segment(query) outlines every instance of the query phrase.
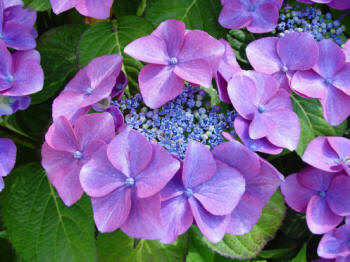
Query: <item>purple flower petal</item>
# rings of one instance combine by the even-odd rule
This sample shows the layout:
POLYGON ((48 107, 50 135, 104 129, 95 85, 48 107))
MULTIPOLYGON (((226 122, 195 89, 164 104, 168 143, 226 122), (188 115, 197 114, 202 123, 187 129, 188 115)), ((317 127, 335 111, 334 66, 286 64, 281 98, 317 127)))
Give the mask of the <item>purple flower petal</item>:
POLYGON ((151 108, 159 108, 167 102, 175 98, 182 92, 184 84, 184 80, 178 77, 173 71, 173 67, 169 66, 153 65, 146 65, 141 71, 139 75, 139 85, 142 96, 145 104, 151 108))
POLYGON ((121 227, 121 230, 128 235, 134 238, 140 238, 153 240, 158 239, 156 240, 162 239, 164 234, 163 229, 160 225, 161 225, 160 211, 161 205, 159 193, 153 196, 148 198, 143 198, 143 199, 136 197, 136 193, 133 193, 132 198, 132 204, 129 216, 125 222, 121 227))
POLYGON ((239 201, 245 190, 245 181, 243 177, 237 170, 232 168, 225 164, 220 161, 216 161, 216 172, 209 180, 204 183, 199 185, 193 189, 194 196, 202 205, 206 210, 212 214, 217 216, 226 215, 230 214, 237 205, 239 201))
POLYGON ((329 207, 325 198, 321 197, 322 196, 314 195, 310 200, 307 207, 306 214, 306 218, 307 224, 311 232, 315 234, 323 234, 333 229, 343 221, 343 217, 337 215, 332 212, 329 207))
POLYGON ((341 175, 339 176, 338 176, 333 179, 331 184, 327 193, 327 202, 331 210, 336 214, 342 216, 346 216, 350 215, 350 198, 346 197, 344 197, 344 193, 346 192, 350 192, 350 177, 345 175, 341 175))
POLYGON ((281 38, 277 43, 276 48, 280 58, 284 66, 288 67, 288 70, 308 70, 312 68, 316 64, 319 55, 318 46, 312 35, 306 32, 298 33, 300 32, 293 32, 281 38))
POLYGON ((74 7, 75 7, 76 4, 78 0, 50 0, 53 11, 56 14, 58 14, 68 10, 74 7))
POLYGON ((294 74, 291 83, 291 88, 292 90, 305 96, 311 98, 321 98, 321 99, 325 98, 327 92, 326 89, 327 87, 325 83, 325 80, 312 70, 307 70, 309 71, 299 71, 294 74))
POLYGON ((300 185, 311 190, 313 190, 319 192, 323 191, 327 191, 332 181, 336 175, 335 173, 331 173, 323 171, 313 167, 309 166, 310 167, 305 168, 297 174, 297 179, 300 185))
POLYGON ((226 28, 231 29, 239 29, 245 27, 251 23, 252 19, 252 17, 250 13, 246 11, 246 9, 245 5, 241 3, 242 2, 235 0, 231 0, 233 1, 225 2, 225 3, 219 17, 219 21, 220 25, 226 28))
MULTIPOLYGON (((22 3, 18 5, 9 7, 4 7, 7 9, 4 13, 4 19, 6 22, 10 21, 14 21, 19 24, 24 28, 26 28, 29 32, 33 27, 35 23, 37 16, 36 12, 28 8, 24 8, 22 3)), ((9 2, 10 1, 6 0, 5 2, 9 2)))
POLYGON ((144 62, 156 64, 161 65, 168 65, 170 62, 170 58, 168 54, 166 42, 158 36, 152 35, 142 37, 135 40, 129 44, 124 48, 124 52, 134 58, 140 60, 144 62))
POLYGON ((211 67, 207 62, 206 60, 200 59, 196 59, 198 60, 193 60, 179 63, 174 69, 174 73, 179 77, 189 82, 203 86, 209 88, 211 84, 212 79, 212 75, 213 73, 211 67))
POLYGON ((279 9, 278 7, 274 5, 269 3, 265 3, 257 7, 255 12, 252 12, 252 14, 251 23, 247 25, 247 29, 251 32, 256 33, 264 33, 272 31, 276 26, 278 21, 279 11, 278 13, 279 9))
POLYGON ((5 138, 0 138, 0 177, 3 177, 8 175, 13 168, 15 164, 16 158, 16 147, 14 143, 9 139, 5 138))
POLYGON ((6 90, 7 89, 11 87, 11 81, 8 81, 13 78, 12 65, 12 56, 11 54, 3 43, 4 42, 0 41, 0 91, 6 90))
POLYGON ((185 187, 188 188, 192 188, 197 186, 209 180, 215 173, 216 168, 216 164, 212 154, 208 148, 204 145, 198 142, 191 140, 188 144, 183 166, 182 180, 185 187))
POLYGON ((283 89, 279 89, 278 92, 275 93, 273 98, 270 99, 265 106, 265 110, 268 111, 277 110, 288 109, 292 111, 293 110, 293 106, 292 101, 291 101, 289 92, 283 89))
POLYGON ((92 204, 94 216, 95 223, 99 231, 103 233, 108 232, 112 232, 119 228, 125 222, 128 217, 130 213, 131 207, 134 203, 132 203, 131 198, 131 189, 126 187, 121 187, 112 193, 100 198, 92 198, 92 204))
POLYGON ((350 40, 348 40, 344 45, 343 50, 345 54, 346 58, 346 62, 350 62, 350 40))
POLYGON ((148 142, 146 137, 140 133, 134 130, 128 128, 116 136, 110 143, 107 150, 108 158, 114 167, 118 170, 122 172, 129 177, 134 177, 138 175, 143 170, 148 167, 152 160, 152 145, 148 142))
POLYGON ((182 167, 173 178, 160 193, 161 197, 161 201, 166 201, 170 199, 174 198, 183 194, 185 188, 184 187, 182 183, 182 176, 181 178, 182 172, 182 167))
POLYGON ((332 1, 328 4, 331 8, 333 8, 339 10, 345 10, 350 8, 350 2, 342 0, 334 0, 332 1))
POLYGON ((346 63, 346 64, 341 70, 337 72, 333 79, 333 80, 332 84, 336 87, 338 88, 348 95, 350 95, 350 77, 349 79, 350 71, 350 63, 346 63))
POLYGON ((110 15, 110 10, 112 6, 113 2, 113 0, 79 0, 76 2, 76 6, 75 6, 79 13, 80 13, 85 16, 93 17, 99 19, 105 19, 109 17, 110 15))
POLYGON ((3 27, 2 37, 1 40, 3 40, 6 44, 8 46, 17 50, 28 50, 32 49, 36 47, 36 43, 33 36, 32 32, 22 25, 17 22, 16 20, 12 20, 5 23, 3 27))
POLYGON ((177 160, 169 153, 159 145, 155 144, 152 144, 153 151, 152 154, 152 159, 144 170, 136 176, 136 181, 137 193, 138 197, 142 198, 146 198, 151 196, 157 193, 166 186, 166 185, 172 178, 180 168, 180 162, 177 160))
POLYGON ((222 216, 215 216, 206 211, 201 204, 192 197, 188 200, 191 207, 192 213, 197 225, 204 236, 210 241, 214 243, 221 241, 226 231, 227 226, 230 221, 230 215, 222 216))
POLYGON ((271 119, 269 117, 267 114, 263 114, 257 113, 254 117, 250 124, 249 129, 249 137, 253 139, 259 139, 265 137, 271 133, 276 131, 277 126, 275 122, 271 119))
MULTIPOLYGON (((350 231, 349 225, 344 225, 324 235, 321 240, 319 244, 317 252, 319 256, 321 256, 325 258, 337 258, 336 262, 337 261, 339 256, 346 256, 350 255, 350 249, 348 243, 349 239, 350 231)), ((342 261, 347 261, 345 260, 339 260, 342 261)))

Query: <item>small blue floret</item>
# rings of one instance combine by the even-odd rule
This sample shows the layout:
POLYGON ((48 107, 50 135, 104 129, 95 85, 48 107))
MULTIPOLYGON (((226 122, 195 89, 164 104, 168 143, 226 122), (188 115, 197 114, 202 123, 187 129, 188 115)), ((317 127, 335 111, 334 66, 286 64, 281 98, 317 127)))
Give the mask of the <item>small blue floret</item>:
POLYGON ((193 193, 192 189, 188 188, 186 188, 184 193, 187 198, 190 198, 193 194, 193 193))
POLYGON ((74 158, 77 159, 81 159, 83 157, 83 153, 79 151, 75 151, 74 154, 74 158))
POLYGON ((125 179, 125 185, 128 187, 130 187, 134 185, 135 183, 135 182, 134 178, 130 177, 129 177, 125 179))

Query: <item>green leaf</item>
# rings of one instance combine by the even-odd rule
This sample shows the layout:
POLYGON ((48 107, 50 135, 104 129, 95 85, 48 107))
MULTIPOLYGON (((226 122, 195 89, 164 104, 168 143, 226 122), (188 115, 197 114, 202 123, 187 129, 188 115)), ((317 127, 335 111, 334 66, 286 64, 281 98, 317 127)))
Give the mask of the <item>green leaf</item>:
POLYGON ((142 15, 144 12, 146 5, 146 0, 119 0, 117 1, 116 1, 113 7, 114 10, 117 17, 120 17, 129 15, 133 15, 142 16, 142 15))
POLYGON ((78 52, 79 66, 84 67, 94 58, 105 55, 118 53, 123 55, 123 67, 122 69, 126 74, 129 80, 129 85, 133 87, 138 87, 138 74, 143 65, 141 62, 134 59, 124 53, 123 50, 126 45, 138 38, 146 35, 152 32, 153 28, 151 24, 144 19, 136 16, 126 16, 120 18, 117 23, 116 19, 111 22, 102 22, 93 26, 83 34, 78 46, 78 52))
POLYGON ((227 39, 231 46, 235 52, 235 53, 237 60, 243 64, 244 69, 249 69, 250 67, 249 62, 246 55, 246 48, 249 43, 255 40, 255 37, 251 33, 246 30, 230 30, 228 36, 227 34, 227 39))
POLYGON ((297 255, 293 260, 290 261, 292 262, 307 262, 306 252, 307 248, 307 244, 305 243, 302 248, 297 255))
POLYGON ((90 200, 85 196, 72 207, 65 206, 58 196, 55 190, 50 184, 44 171, 38 163, 31 163, 17 168, 7 177, 3 199, 2 214, 4 223, 7 229, 10 241, 15 248, 20 257, 25 261, 36 262, 54 262, 58 261, 71 262, 94 262, 97 260, 94 239, 94 233, 95 229, 92 214, 90 200))
POLYGON ((189 235, 190 239, 189 248, 188 254, 186 258, 186 262, 213 262, 214 260, 215 253, 201 240, 201 236, 195 232, 195 228, 194 230, 193 227, 189 230, 189 235))
POLYGON ((297 239, 307 237, 310 233, 306 223, 306 216, 304 213, 300 213, 288 208, 286 213, 286 217, 283 224, 281 228, 284 234, 290 238, 297 239))
POLYGON ((38 104, 57 94, 65 85, 72 76, 77 72, 78 68, 76 53, 76 47, 81 34, 90 26, 84 25, 66 25, 64 26, 60 26, 48 31, 40 37, 37 48, 41 55, 41 64, 44 70, 45 78, 44 86, 43 90, 31 96, 32 100, 32 104, 38 104))
POLYGON ((250 232, 241 236, 237 236, 226 234, 221 242, 215 244, 206 239, 196 227, 195 232, 200 235, 202 240, 214 251, 224 256, 236 259, 248 259, 256 257, 259 252, 261 251, 268 241, 272 239, 281 225, 285 212, 285 207, 283 197, 281 193, 278 190, 271 198, 270 200, 264 208, 261 216, 258 222, 250 232))
POLYGON ((293 94, 291 97, 295 113, 299 116, 301 131, 299 143, 298 147, 296 151, 299 156, 303 156, 302 155, 310 141, 319 136, 342 136, 346 128, 346 120, 338 126, 330 126, 324 118, 322 108, 320 102, 316 99, 309 99, 298 96, 293 94))
POLYGON ((97 240, 97 246, 99 262, 116 262, 114 261, 123 262, 173 262, 184 261, 187 250, 187 235, 185 234, 179 237, 177 241, 169 245, 163 245, 157 241, 145 240, 139 240, 135 247, 135 239, 129 237, 119 230, 112 233, 99 234, 97 240))
POLYGON ((51 9, 50 1, 48 0, 23 0, 24 6, 36 11, 46 11, 51 9))
POLYGON ((205 31, 214 37, 221 38, 225 36, 228 30, 224 28, 218 23, 218 19, 222 6, 219 0, 178 0, 174 1, 164 0, 152 0, 148 2, 145 15, 147 19, 151 21, 156 27, 160 23, 168 19, 174 19, 182 21, 186 24, 186 29, 197 29, 205 31))

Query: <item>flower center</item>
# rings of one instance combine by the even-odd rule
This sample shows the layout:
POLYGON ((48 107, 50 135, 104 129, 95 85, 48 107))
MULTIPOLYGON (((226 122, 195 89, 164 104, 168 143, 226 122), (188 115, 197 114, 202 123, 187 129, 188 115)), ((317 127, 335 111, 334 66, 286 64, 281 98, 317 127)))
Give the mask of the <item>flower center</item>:
POLYGON ((264 106, 263 105, 259 105, 258 108, 258 112, 261 113, 262 113, 266 110, 264 106))
POLYGON ((326 191, 321 191, 320 193, 319 191, 319 196, 323 198, 324 197, 326 196, 326 191))
POLYGON ((135 183, 135 182, 134 178, 130 177, 129 177, 125 179, 125 185, 128 187, 130 187, 134 185, 135 183))
POLYGON ((93 93, 93 89, 89 87, 89 88, 86 89, 86 94, 91 95, 93 93))
POLYGON ((256 9, 257 8, 253 5, 250 5, 248 8, 249 13, 250 12, 254 12, 256 9))
POLYGON ((184 192, 185 196, 188 198, 190 198, 193 194, 193 193, 192 189, 188 188, 186 188, 184 192))
POLYGON ((334 81, 330 78, 326 78, 325 81, 327 85, 331 85, 333 82, 334 81))
POLYGON ((281 70, 283 70, 281 71, 286 73, 288 70, 289 69, 285 66, 283 66, 281 70))
POLYGON ((74 158, 77 159, 81 159, 83 156, 82 152, 78 151, 75 151, 74 154, 74 158))
POLYGON ((6 77, 6 81, 9 83, 12 83, 14 79, 15 78, 11 75, 9 75, 6 77))
POLYGON ((176 57, 172 57, 171 59, 170 57, 170 65, 174 65, 173 66, 178 64, 178 59, 176 57))

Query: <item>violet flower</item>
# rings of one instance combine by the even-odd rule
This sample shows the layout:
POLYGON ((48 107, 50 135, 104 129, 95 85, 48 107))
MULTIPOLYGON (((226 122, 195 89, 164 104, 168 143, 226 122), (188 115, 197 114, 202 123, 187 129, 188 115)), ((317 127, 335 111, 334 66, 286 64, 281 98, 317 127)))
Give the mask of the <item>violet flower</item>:
POLYGON ((111 97, 117 99, 115 100, 120 101, 122 97, 124 94, 125 89, 128 83, 128 79, 124 73, 125 72, 120 71, 120 73, 117 78, 116 83, 113 89, 112 90, 111 97))
POLYGON ((338 262, 343 261, 341 262, 350 261, 350 224, 346 224, 338 228, 337 228, 323 236, 318 246, 317 252, 320 257, 331 259, 337 259, 334 261, 338 262))
POLYGON ((346 62, 350 62, 350 40, 349 40, 344 44, 343 49, 343 50, 345 54, 346 58, 346 62))
POLYGON ((128 235, 135 238, 152 239, 160 239, 163 234, 160 217, 160 209, 161 205, 159 192, 169 181, 173 177, 180 167, 179 161, 174 158, 167 151, 157 144, 152 144, 148 142, 145 136, 134 130, 126 129, 115 137, 108 146, 101 147, 88 163, 83 166, 80 175, 81 184, 84 190, 92 199, 92 204, 95 222, 100 232, 111 232, 119 228, 128 235))
POLYGON ((210 87, 212 79, 217 70, 221 58, 225 50, 223 44, 206 33, 198 30, 186 31, 184 22, 173 20, 168 20, 161 23, 151 35, 137 39, 124 48, 124 52, 131 56, 144 62, 151 63, 143 68, 139 75, 139 83, 141 94, 146 105, 152 108, 158 108, 179 95, 182 91, 185 81, 206 87, 210 87))
POLYGON ((76 8, 76 9, 80 14, 98 19, 105 19, 109 17, 110 15, 110 10, 112 6, 113 2, 113 0, 50 0, 52 7, 53 10, 55 14, 59 14, 72 8, 76 8))
POLYGON ((344 137, 318 137, 310 142, 304 153, 302 157, 303 161, 319 169, 329 172, 339 172, 343 170, 350 176, 350 140, 344 137))
POLYGON ((317 63, 311 70, 305 71, 299 71, 294 74, 291 84, 291 89, 302 95, 311 98, 318 98, 322 105, 325 118, 331 125, 338 125, 346 119, 350 114, 350 63, 346 63, 345 59, 345 55, 342 49, 336 44, 330 40, 324 39, 318 43, 319 49, 319 58, 317 63))
POLYGON ((350 214, 350 200, 348 197, 344 197, 344 192, 350 192, 350 177, 343 173, 330 173, 312 167, 308 167, 299 172, 288 176, 284 184, 282 184, 281 189, 287 203, 290 207, 296 211, 306 213, 306 218, 307 224, 311 232, 315 234, 322 234, 328 232, 333 229, 343 221, 343 216, 346 216, 350 214))
POLYGON ((233 50, 229 43, 225 40, 223 39, 218 40, 225 46, 225 52, 220 61, 219 67, 217 71, 215 76, 216 82, 218 88, 220 100, 226 103, 230 103, 230 100, 227 91, 227 84, 230 79, 237 73, 241 72, 242 71, 237 61, 233 50))
POLYGON ((256 71, 273 75, 278 82, 280 87, 290 91, 290 81, 295 71, 303 71, 311 69, 316 63, 318 59, 319 53, 317 44, 313 37, 309 33, 305 32, 301 33, 297 32, 292 32, 281 38, 275 37, 266 37, 254 41, 248 45, 246 51, 248 59, 250 63, 256 71))
POLYGON ((53 124, 49 129, 45 137, 46 141, 42 148, 42 165, 46 171, 50 181, 55 187, 64 203, 68 206, 73 204, 80 199, 83 193, 79 180, 79 176, 80 170, 84 163, 90 160, 91 156, 102 146, 111 141, 115 134, 114 122, 112 116, 108 113, 102 113, 100 114, 91 114, 82 116, 75 121, 74 127, 72 127, 68 120, 63 116, 56 118, 53 124))
POLYGON ((221 0, 223 7, 219 17, 219 23, 224 27, 230 29, 238 29, 246 27, 250 32, 257 33, 264 33, 272 31, 277 25, 279 14, 279 10, 281 7, 283 0, 221 0))
POLYGON ((107 55, 93 59, 88 65, 80 70, 76 75, 67 85, 60 95, 53 101, 53 110, 52 114, 54 119, 61 116, 65 116, 68 120, 72 122, 80 116, 88 112, 92 105, 108 97, 111 93, 116 83, 117 77, 120 74, 122 65, 122 56, 118 54, 107 55))
POLYGON ((11 171, 13 168, 15 164, 16 158, 16 147, 14 143, 9 139, 5 138, 0 138, 0 190, 1 192, 4 188, 4 184, 3 177, 7 176, 11 171))
MULTIPOLYGON (((293 111, 292 103, 287 91, 278 88, 276 80, 272 76, 253 71, 247 71, 236 75, 229 81, 228 88, 228 93, 232 104, 240 116, 235 119, 235 129, 238 135, 243 135, 249 124, 249 138, 255 140, 265 138, 275 147, 286 148, 292 151, 296 149, 298 144, 300 133, 300 125, 298 117, 293 111), (242 121, 244 119, 247 121, 242 121)), ((264 149, 262 146, 258 149, 264 149)))
POLYGON ((28 9, 24 9, 22 5, 18 5, 12 6, 13 3, 7 4, 7 0, 0 0, 0 41, 4 42, 7 46, 13 48, 17 50, 27 50, 35 48, 36 44, 35 40, 36 34, 33 33, 33 27, 36 20, 36 12, 28 9))
POLYGON ((263 206, 265 206, 274 192, 277 190, 284 178, 273 166, 266 161, 262 159, 243 145, 236 141, 232 141, 220 145, 214 148, 212 152, 216 161, 222 163, 231 169, 236 171, 244 178, 245 184, 245 190, 236 207, 230 215, 230 221, 225 232, 236 235, 242 235, 249 232, 257 222, 261 214, 263 206))
POLYGON ((19 97, 11 96, 6 96, 0 95, 0 116, 6 115, 10 115, 14 113, 18 110, 24 110, 28 108, 30 104, 30 97, 28 96, 17 96, 19 97))
POLYGON ((308 4, 319 3, 326 4, 330 7, 339 10, 344 10, 350 8, 350 1, 348 0, 297 0, 297 1, 308 4))
MULTIPOLYGON (((245 189, 245 182, 243 177, 238 171, 219 160, 215 160, 211 152, 206 146, 195 141, 189 141, 182 169, 178 174, 164 189, 161 193, 162 199, 162 210, 161 210, 163 226, 165 233, 162 242, 166 243, 170 243, 176 240, 177 236, 185 232, 192 224, 194 219, 201 232, 212 242, 217 242, 222 239, 226 231, 227 226, 230 221, 230 214, 237 205, 245 189)), ((232 154, 232 158, 237 157, 232 154)))
POLYGON ((19 51, 12 54, 8 51, 4 43, 0 42, 0 95, 7 96, 23 96, 31 94, 40 91, 43 87, 43 80, 44 76, 43 71, 40 65, 40 54, 35 50, 23 51, 19 51))

